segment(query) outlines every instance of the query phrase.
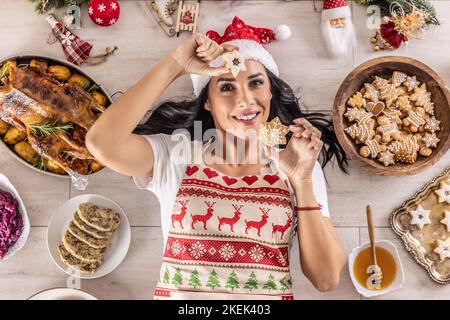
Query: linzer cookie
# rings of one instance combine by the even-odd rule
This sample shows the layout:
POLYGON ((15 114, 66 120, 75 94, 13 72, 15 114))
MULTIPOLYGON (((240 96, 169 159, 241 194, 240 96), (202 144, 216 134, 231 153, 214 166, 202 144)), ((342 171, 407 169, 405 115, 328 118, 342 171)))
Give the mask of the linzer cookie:
POLYGON ((425 83, 420 83, 415 76, 411 76, 399 71, 394 71, 389 79, 375 76, 374 81, 365 83, 363 87, 349 98, 347 102, 347 108, 344 114, 350 124, 344 130, 354 141, 356 145, 361 145, 358 152, 362 157, 375 159, 385 166, 394 165, 399 162, 408 164, 415 163, 419 157, 429 157, 438 146, 440 140, 435 133, 441 130, 441 121, 435 117, 433 101, 425 83))

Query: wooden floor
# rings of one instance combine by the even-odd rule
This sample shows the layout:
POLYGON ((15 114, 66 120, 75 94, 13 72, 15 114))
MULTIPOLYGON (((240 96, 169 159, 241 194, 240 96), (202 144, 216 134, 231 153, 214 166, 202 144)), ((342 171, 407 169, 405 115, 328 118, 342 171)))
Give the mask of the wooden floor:
MULTIPOLYGON (((279 65, 283 78, 296 89, 309 109, 330 113, 334 96, 342 80, 354 67, 371 58, 390 53, 373 53, 369 41, 372 30, 367 29, 365 8, 351 3, 359 42, 350 61, 339 64, 327 57, 320 34, 320 14, 314 10, 312 1, 201 1, 199 32, 205 32, 211 28, 221 32, 236 14, 252 25, 270 27, 285 23, 293 30, 293 38, 268 45, 279 65)), ((347 254, 355 247, 368 241, 365 218, 365 206, 370 203, 374 209, 377 238, 393 241, 399 250, 405 273, 406 284, 404 288, 381 297, 385 299, 449 299, 450 286, 442 286, 434 283, 423 269, 413 261, 389 226, 388 215, 399 205, 450 164, 450 153, 446 154, 434 167, 414 176, 395 178, 375 176, 351 164, 350 175, 344 175, 336 169, 327 168, 329 202, 333 221, 347 254)), ((48 288, 66 286, 67 277, 52 261, 46 248, 46 235, 48 222, 58 206, 68 199, 81 193, 72 188, 68 180, 50 177, 36 172, 18 163, 0 144, 0 172, 8 176, 23 197, 31 219, 31 232, 26 246, 10 260, 0 263, 0 299, 25 299, 37 292, 48 288)), ((107 170, 92 178, 85 193, 96 193, 109 197, 125 209, 132 226, 132 243, 126 259, 114 272, 102 278, 81 282, 81 287, 101 299, 150 299, 158 275, 163 246, 160 228, 159 205, 153 194, 136 189, 131 179, 107 170)), ((100 53, 105 47, 117 45, 119 50, 107 63, 97 66, 82 66, 89 73, 111 93, 128 88, 139 79, 169 50, 177 46, 189 34, 184 34, 178 38, 168 38, 162 32, 148 10, 150 1, 121 1, 121 16, 118 23, 106 29, 93 24, 87 14, 87 8, 83 9, 82 29, 76 33, 95 44, 93 54, 100 53)), ((0 56, 8 56, 15 53, 41 54, 64 57, 59 44, 47 45, 46 40, 50 29, 44 17, 36 15, 28 1, 2 0, 0 4, 0 56)), ((393 53, 412 57, 430 65, 450 84, 450 1, 433 1, 442 25, 429 31, 424 40, 411 42, 408 47, 393 53)), ((351 283, 347 265, 343 271, 339 288, 329 293, 320 293, 302 276, 295 247, 291 259, 296 299, 362 299, 351 283)), ((176 81, 163 97, 170 97, 192 94, 191 82, 187 76, 176 81)))

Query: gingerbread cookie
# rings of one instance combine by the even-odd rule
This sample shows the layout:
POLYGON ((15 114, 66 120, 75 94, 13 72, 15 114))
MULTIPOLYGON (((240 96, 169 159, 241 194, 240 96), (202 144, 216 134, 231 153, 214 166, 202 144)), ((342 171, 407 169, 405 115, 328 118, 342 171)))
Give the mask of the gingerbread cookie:
POLYGON ((286 136, 289 131, 289 127, 282 124, 279 118, 280 117, 276 117, 270 121, 260 125, 259 136, 263 143, 270 147, 280 144, 287 144, 286 136))
POLYGON ((356 92, 347 102, 347 104, 353 107, 361 108, 365 107, 366 103, 366 101, 364 97, 362 96, 361 92, 356 92))
POLYGON ((359 154, 365 158, 373 157, 386 166, 395 164, 395 162, 414 163, 418 157, 429 157, 440 141, 434 134, 439 131, 441 122, 434 115, 434 104, 431 100, 431 93, 427 91, 426 83, 421 84, 415 76, 410 76, 403 72, 395 71, 388 80, 377 75, 372 83, 365 83, 363 88, 353 94, 347 101, 348 106, 344 115, 352 124, 343 130, 354 139, 356 144, 366 144, 359 149, 359 154))

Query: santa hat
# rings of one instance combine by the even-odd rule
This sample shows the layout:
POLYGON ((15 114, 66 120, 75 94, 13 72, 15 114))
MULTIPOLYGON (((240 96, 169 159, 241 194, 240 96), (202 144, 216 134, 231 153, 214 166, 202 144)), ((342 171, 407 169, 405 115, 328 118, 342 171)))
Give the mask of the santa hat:
POLYGON ((324 0, 323 5, 323 9, 321 15, 321 19, 322 35, 325 41, 328 50, 333 57, 344 57, 349 56, 353 48, 356 44, 356 40, 354 28, 351 19, 351 12, 350 8, 345 0, 324 0), (336 19, 341 19, 334 25, 330 22, 336 19))
MULTIPOLYGON (((216 31, 210 30, 205 35, 219 44, 228 44, 239 48, 239 52, 244 55, 246 59, 254 60, 259 62, 267 68, 271 72, 278 76, 279 72, 277 65, 271 54, 265 49, 263 45, 269 43, 274 40, 287 40, 291 35, 291 29, 286 25, 281 25, 273 29, 255 27, 248 25, 238 17, 234 17, 233 21, 226 29, 221 37, 216 31)), ((197 97, 210 81, 210 77, 201 75, 197 75, 191 74, 194 89, 194 93, 197 97)), ((224 65, 224 61, 221 56, 209 64, 211 67, 220 67, 224 65)))

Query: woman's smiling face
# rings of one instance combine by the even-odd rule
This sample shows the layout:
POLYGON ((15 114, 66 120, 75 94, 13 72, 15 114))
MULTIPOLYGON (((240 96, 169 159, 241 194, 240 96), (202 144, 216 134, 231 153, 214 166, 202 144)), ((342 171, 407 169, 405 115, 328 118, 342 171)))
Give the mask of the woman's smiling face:
POLYGON ((229 132, 239 137, 244 138, 249 136, 250 131, 256 134, 260 123, 266 122, 269 116, 271 96, 270 83, 267 74, 263 65, 258 62, 251 60, 245 61, 246 71, 240 71, 235 79, 231 73, 212 78, 208 88, 208 99, 205 105, 205 109, 211 112, 215 125, 216 129, 225 132, 229 132))

